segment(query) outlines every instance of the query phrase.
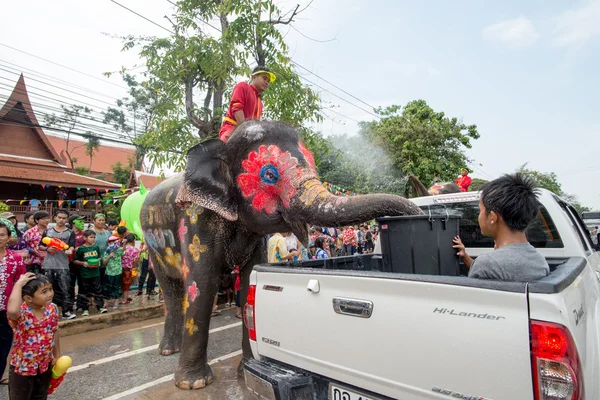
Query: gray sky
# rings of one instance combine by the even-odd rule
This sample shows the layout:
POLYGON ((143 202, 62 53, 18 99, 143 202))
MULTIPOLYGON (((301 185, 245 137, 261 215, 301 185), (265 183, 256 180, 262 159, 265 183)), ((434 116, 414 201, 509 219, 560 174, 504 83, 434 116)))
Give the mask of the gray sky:
MULTIPOLYGON (((527 1, 482 2, 477 0, 416 2, 396 1, 315 0, 310 8, 297 18, 295 29, 283 28, 293 60, 372 106, 402 105, 411 100, 423 98, 437 111, 461 118, 468 124, 477 124, 481 137, 466 154, 477 162, 473 176, 489 179, 514 170, 527 161, 532 169, 557 173, 565 191, 577 195, 583 204, 600 210, 600 190, 596 185, 600 171, 597 106, 599 102, 600 1, 527 1), (322 43, 309 39, 297 32, 318 40, 336 39, 322 43)), ((121 52, 121 42, 101 33, 166 36, 167 32, 107 0, 61 0, 49 1, 33 0, 27 3, 27 9, 19 2, 3 3, 3 15, 13 15, 0 25, 1 43, 87 73, 100 80, 59 67, 0 45, 0 102, 8 94, 22 67, 95 92, 85 92, 24 70, 33 103, 44 105, 35 110, 42 113, 59 102, 41 96, 50 96, 70 103, 86 101, 100 111, 126 92, 118 78, 104 79, 101 73, 142 64, 134 51, 121 52), (49 83, 90 96, 82 97, 48 85, 49 83)), ((326 109, 327 118, 317 128, 325 133, 357 133, 356 121, 373 119, 368 113, 328 93, 322 92, 323 105, 343 116, 326 109)), ((121 0, 123 4, 166 27, 170 24, 163 16, 172 13, 172 5, 165 0, 121 0)), ((303 76, 362 108, 368 107, 300 68, 303 76)), ((296 2, 286 0, 279 3, 283 10, 295 7, 296 2)))

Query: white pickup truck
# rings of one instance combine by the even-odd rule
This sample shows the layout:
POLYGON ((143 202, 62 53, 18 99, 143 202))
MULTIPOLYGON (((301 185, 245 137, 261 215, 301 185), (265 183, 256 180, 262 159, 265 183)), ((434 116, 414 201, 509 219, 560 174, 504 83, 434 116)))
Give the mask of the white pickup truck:
MULTIPOLYGON (((424 275, 384 272, 380 255, 368 255, 289 263, 257 265, 251 275, 249 293, 244 312, 254 358, 245 363, 246 386, 262 399, 399 400, 450 399, 489 400, 600 400, 600 338, 599 334, 600 256, 593 250, 584 225, 574 209, 551 192, 541 191, 539 216, 528 230, 529 241, 545 256, 551 268, 550 275, 535 282, 525 283, 471 279, 464 276, 424 275)), ((493 241, 481 235, 477 225, 479 193, 462 193, 412 199, 427 212, 438 208, 460 217, 460 236, 473 257, 493 249, 493 241)))

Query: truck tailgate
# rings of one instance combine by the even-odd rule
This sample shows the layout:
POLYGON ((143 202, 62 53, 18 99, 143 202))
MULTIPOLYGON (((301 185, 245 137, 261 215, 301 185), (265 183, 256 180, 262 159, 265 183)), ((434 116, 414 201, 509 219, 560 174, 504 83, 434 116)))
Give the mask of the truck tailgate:
POLYGON ((524 287, 522 293, 401 279, 399 275, 381 273, 323 272, 267 267, 258 269, 256 276, 256 307, 255 311, 258 355, 274 359, 353 386, 402 400, 458 398, 529 400, 533 399, 532 386, 527 298, 524 287), (319 293, 307 291, 310 280, 318 281, 319 293), (371 316, 367 318, 368 304, 372 304, 371 316), (340 305, 336 313, 334 299, 340 305))

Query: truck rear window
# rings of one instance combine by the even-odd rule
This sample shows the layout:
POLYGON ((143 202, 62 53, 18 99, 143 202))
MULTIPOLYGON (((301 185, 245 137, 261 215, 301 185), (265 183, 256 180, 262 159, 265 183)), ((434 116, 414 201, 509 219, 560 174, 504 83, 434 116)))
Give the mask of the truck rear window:
MULTIPOLYGON (((421 208, 427 216, 431 209, 432 216, 443 217, 447 211, 449 215, 457 215, 461 217, 460 223, 460 237, 466 247, 477 248, 493 248, 494 243, 492 238, 483 236, 479 227, 478 221, 479 209, 477 200, 472 202, 448 203, 441 205, 422 206, 421 208)), ((536 248, 560 248, 564 247, 561 239, 555 225, 545 207, 541 206, 537 217, 527 230, 526 234, 529 242, 536 248)))

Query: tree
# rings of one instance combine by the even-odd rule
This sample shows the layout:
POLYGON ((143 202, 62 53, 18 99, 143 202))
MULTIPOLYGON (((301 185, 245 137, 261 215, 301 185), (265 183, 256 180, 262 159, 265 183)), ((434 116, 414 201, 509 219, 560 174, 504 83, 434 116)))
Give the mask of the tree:
MULTIPOLYGON (((73 146, 70 139, 74 129, 81 119, 93 120, 92 114, 92 109, 84 106, 76 105, 71 105, 67 106, 61 105, 62 113, 58 115, 53 113, 45 117, 46 126, 59 128, 66 133, 65 154, 72 170, 76 170, 75 165, 78 160, 73 155, 74 150, 85 145, 73 146)), ((91 132, 86 132, 91 136, 91 132)))
MULTIPOLYGON (((147 140, 142 139, 150 130, 156 114, 164 105, 160 102, 168 100, 168 96, 162 96, 145 82, 140 83, 136 77, 130 74, 125 68, 118 72, 129 88, 129 96, 117 100, 116 107, 109 107, 104 113, 104 123, 112 126, 117 132, 121 132, 127 136, 136 149, 134 163, 135 170, 141 170, 144 165, 144 160, 145 156, 152 147, 147 140)), ((105 75, 109 76, 113 73, 106 73, 105 75)), ((153 168, 146 168, 147 171, 153 168)))
POLYGON ((224 101, 235 81, 241 76, 248 76, 251 69, 251 59, 260 65, 267 64, 278 76, 265 96, 265 118, 281 120, 302 128, 305 122, 321 120, 319 98, 313 90, 302 85, 298 76, 292 69, 288 55, 288 48, 277 25, 291 24, 300 11, 297 6, 286 18, 272 0, 208 0, 181 0, 171 21, 173 34, 166 38, 126 37, 124 49, 138 48, 148 70, 142 85, 159 98, 147 131, 139 138, 139 143, 148 149, 148 155, 153 165, 163 165, 180 170, 185 164, 185 153, 189 148, 205 138, 217 136, 225 109, 224 101), (214 36, 207 33, 203 21, 216 21, 220 32, 214 36), (202 99, 201 106, 197 107, 194 99, 199 93, 202 99))
POLYGON ((381 154, 381 150, 364 142, 360 136, 336 135, 325 138, 321 134, 305 130, 302 136, 303 143, 313 152, 318 173, 321 179, 344 189, 360 193, 391 193, 400 194, 404 192, 406 181, 405 175, 391 164, 391 160, 381 154), (372 160, 377 160, 376 164, 372 160))
POLYGON ((474 178, 473 177, 472 182, 469 188, 470 191, 479 191, 484 184, 488 182, 487 180, 479 178, 474 178))
POLYGON ((396 168, 406 174, 413 174, 427 187, 437 180, 453 181, 460 168, 466 166, 470 160, 466 157, 464 150, 471 147, 471 140, 480 138, 476 125, 466 125, 457 118, 449 118, 442 112, 436 112, 423 100, 410 101, 403 109, 400 105, 395 105, 385 108, 379 108, 375 110, 381 119, 377 121, 360 123, 360 134, 366 142, 373 142, 385 151, 396 168))
POLYGON ((74 170, 77 174, 86 176, 89 175, 90 171, 87 167, 83 166, 76 166, 74 170))
POLYGON ((110 166, 113 172, 112 175, 115 182, 123 185, 127 185, 129 181, 131 174, 131 170, 128 166, 124 166, 121 162, 117 162, 117 163, 110 166))
POLYGON ((562 184, 558 181, 558 177, 554 172, 546 173, 534 170, 527 169, 527 162, 515 171, 530 177, 538 187, 549 190, 559 196, 574 207, 579 214, 586 211, 591 211, 591 209, 581 204, 576 196, 563 191, 562 184))
POLYGON ((92 171, 92 166, 93 156, 98 150, 99 152, 100 146, 101 146, 100 141, 97 137, 93 136, 89 136, 88 139, 87 143, 85 145, 85 154, 89 156, 90 161, 88 171, 92 171))

